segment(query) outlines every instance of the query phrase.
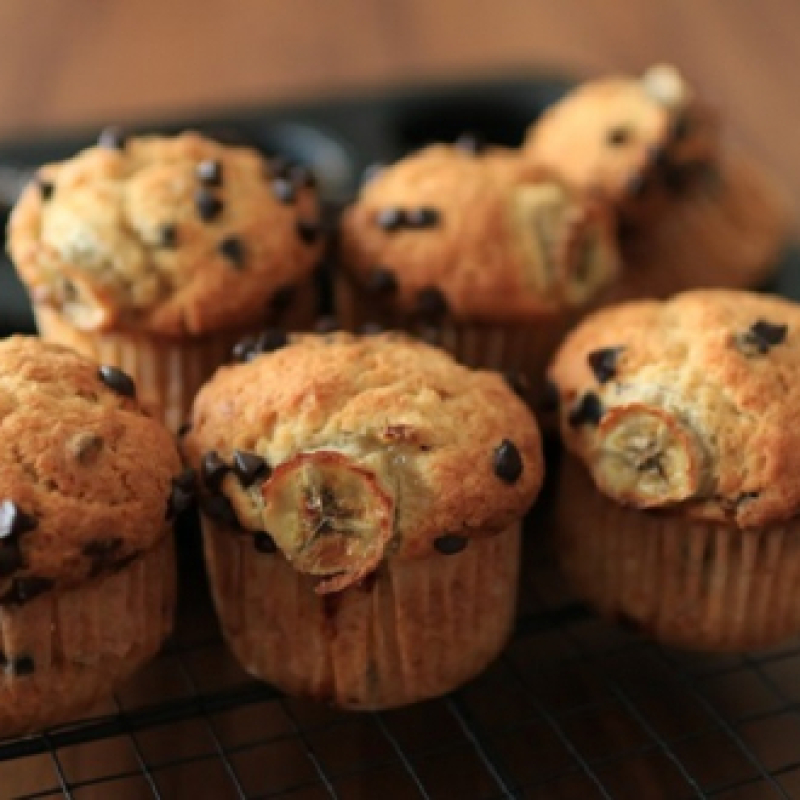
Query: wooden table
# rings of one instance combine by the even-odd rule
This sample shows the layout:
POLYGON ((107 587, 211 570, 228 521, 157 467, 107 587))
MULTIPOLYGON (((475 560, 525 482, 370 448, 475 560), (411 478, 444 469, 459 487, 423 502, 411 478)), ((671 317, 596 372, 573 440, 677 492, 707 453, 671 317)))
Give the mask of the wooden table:
POLYGON ((782 176, 800 201, 800 146, 796 144, 800 7, 798 0, 557 0, 269 0, 0 0, 0 136, 80 124, 97 124, 236 105, 292 99, 515 68, 555 67, 581 74, 616 69, 637 70, 654 61, 670 60, 681 66, 706 96, 720 105, 738 135, 782 176))

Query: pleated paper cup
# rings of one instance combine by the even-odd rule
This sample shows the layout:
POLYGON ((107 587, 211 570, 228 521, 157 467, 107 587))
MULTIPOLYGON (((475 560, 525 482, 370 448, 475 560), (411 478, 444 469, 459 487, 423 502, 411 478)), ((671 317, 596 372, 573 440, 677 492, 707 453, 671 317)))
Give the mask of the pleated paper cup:
POLYGON ((521 537, 519 524, 501 534, 472 540, 461 553, 416 560, 389 559, 379 571, 359 584, 334 595, 320 596, 314 593, 315 579, 296 572, 281 555, 256 552, 251 538, 203 519, 206 558, 213 596, 226 640, 245 670, 289 693, 348 708, 366 710, 400 706, 444 694, 480 673, 501 651, 511 631, 515 613, 521 537))
POLYGON ((678 516, 627 509, 604 497, 594 486, 585 468, 572 457, 566 457, 561 468, 556 509, 557 546, 563 571, 577 594, 594 605, 603 617, 634 627, 668 645, 697 650, 737 652, 771 647, 800 632, 800 523, 795 522, 757 530, 744 530, 731 526, 690 520, 678 516))
POLYGON ((0 672, 0 737, 20 735, 69 721, 109 696, 126 679, 157 652, 172 629, 176 595, 176 571, 174 541, 170 534, 149 551, 112 575, 91 580, 72 590, 45 593, 21 605, 0 606, 0 648, 6 668, 0 672))

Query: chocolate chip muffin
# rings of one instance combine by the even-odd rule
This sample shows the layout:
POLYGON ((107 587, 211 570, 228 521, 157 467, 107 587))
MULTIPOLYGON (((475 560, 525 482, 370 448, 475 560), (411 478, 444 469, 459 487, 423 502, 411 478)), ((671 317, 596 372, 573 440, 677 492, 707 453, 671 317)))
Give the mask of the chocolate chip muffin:
POLYGON ((625 267, 622 278, 604 295, 604 302, 641 297, 665 297, 682 290, 704 287, 751 288, 761 285, 772 271, 789 234, 790 218, 788 199, 762 168, 723 138, 717 114, 701 101, 674 67, 662 65, 647 70, 642 77, 612 76, 586 82, 552 107, 529 131, 523 152, 532 165, 551 171, 572 186, 606 199, 617 211, 620 221, 620 247, 625 267))
POLYGON ((396 333, 359 337, 343 334, 296 336, 275 352, 251 356, 249 362, 220 369, 199 394, 193 408, 193 427, 184 440, 184 454, 201 475, 205 491, 201 502, 207 562, 216 605, 228 643, 247 671, 292 693, 360 710, 402 705, 447 692, 480 672, 502 647, 513 623, 519 560, 521 518, 539 491, 543 468, 538 427, 523 403, 495 373, 468 371, 439 350, 396 333))
POLYGON ((191 500, 192 476, 180 471, 180 460, 169 432, 139 409, 132 380, 115 367, 101 367, 66 349, 31 338, 15 337, 0 342, 0 415, 4 430, 0 446, 0 678, 0 736, 9 736, 64 722, 112 692, 118 684, 155 653, 170 630, 175 598, 175 561, 170 519, 191 500))
POLYGON ((368 322, 411 331, 445 348, 469 365, 520 373, 529 381, 534 398, 541 393, 545 366, 560 339, 606 284, 616 276, 618 264, 613 221, 605 207, 528 167, 518 156, 506 150, 434 145, 402 160, 368 183, 344 217, 341 234, 341 265, 338 299, 344 326, 355 331, 368 322))
POLYGON ((149 136, 127 138, 118 130, 106 130, 97 145, 62 163, 43 166, 14 209, 9 230, 10 254, 30 292, 42 337, 70 346, 102 362, 120 366, 136 379, 142 403, 158 410, 173 431, 183 422, 196 390, 244 334, 269 324, 292 328, 309 326, 316 312, 312 275, 322 248, 318 206, 311 176, 298 166, 275 161, 269 163, 249 148, 226 146, 191 132, 172 137, 149 136))
POLYGON ((560 478, 556 515, 562 563, 577 592, 595 604, 604 615, 634 624, 667 643, 698 649, 734 651, 768 646, 800 631, 800 596, 796 590, 800 566, 800 448, 795 440, 800 418, 800 307, 785 300, 738 291, 691 291, 666 302, 641 301, 600 312, 584 321, 558 352, 550 374, 560 393, 562 433, 568 451, 560 478))

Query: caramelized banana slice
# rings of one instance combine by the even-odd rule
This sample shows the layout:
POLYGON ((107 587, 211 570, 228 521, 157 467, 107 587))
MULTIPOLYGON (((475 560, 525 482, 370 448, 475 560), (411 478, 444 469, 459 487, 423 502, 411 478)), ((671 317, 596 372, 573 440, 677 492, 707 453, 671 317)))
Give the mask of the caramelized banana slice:
POLYGON ((606 414, 598 429, 598 451, 594 467, 595 479, 603 492, 618 500, 641 508, 656 507, 677 503, 696 496, 702 491, 708 458, 702 442, 689 425, 672 412, 636 404, 612 408, 606 414))
POLYGON ((299 454, 278 467, 263 487, 265 525, 284 555, 299 571, 325 578, 315 589, 320 594, 335 592, 353 584, 378 567, 393 530, 394 504, 393 494, 382 482, 375 471, 334 450, 299 454))
POLYGON ((553 181, 519 186, 514 193, 512 204, 512 223, 521 243, 524 255, 526 283, 536 292, 577 305, 582 304, 618 273, 619 263, 617 252, 609 229, 597 215, 574 199, 563 186, 553 181))

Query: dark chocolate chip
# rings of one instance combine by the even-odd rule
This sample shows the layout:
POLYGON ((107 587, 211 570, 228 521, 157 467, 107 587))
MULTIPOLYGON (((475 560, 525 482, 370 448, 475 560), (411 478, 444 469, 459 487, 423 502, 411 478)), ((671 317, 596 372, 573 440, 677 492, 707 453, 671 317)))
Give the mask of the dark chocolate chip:
POLYGON ((285 204, 289 204, 295 201, 295 185, 287 178, 277 177, 272 180, 272 192, 276 199, 285 204))
POLYGON ((578 404, 570 413, 568 419, 569 424, 573 427, 577 427, 586 424, 594 426, 598 425, 602 417, 602 406, 599 398, 594 392, 587 392, 581 398, 578 404))
POLYGON ((325 334, 332 333, 339 330, 339 324, 337 319, 332 316, 324 316, 317 319, 314 326, 314 332, 321 334, 325 334))
POLYGON ((277 551, 277 547, 273 538, 267 532, 257 532, 254 536, 253 542, 255 550, 264 554, 273 554, 277 551))
POLYGON ((245 249, 241 239, 236 236, 232 235, 223 239, 218 247, 220 252, 235 268, 241 268, 244 266, 245 254, 245 249))
POLYGON ((607 144, 611 146, 621 146, 626 144, 630 141, 631 135, 631 130, 625 126, 618 126, 608 130, 606 137, 607 144))
POLYGON ((219 491, 224 475, 231 469, 221 458, 216 451, 209 451, 202 457, 200 470, 203 483, 207 487, 212 491, 219 491))
POLYGON ((174 223, 162 223, 159 228, 159 246, 166 248, 173 248, 177 246, 178 242, 178 226, 174 223))
POLYGON ((188 491, 194 491, 196 484, 196 473, 194 469, 190 468, 186 468, 173 479, 174 484, 188 491))
POLYGON ((296 227, 297 234, 301 241, 308 245, 313 245, 319 240, 322 230, 321 226, 317 221, 301 220, 297 220, 296 227))
POLYGON ((255 341, 255 337, 249 336, 236 343, 232 349, 231 354, 233 359, 237 362, 242 363, 250 360, 254 353, 255 341))
POLYGON ((612 347, 599 349, 588 354, 587 361, 600 384, 604 384, 613 379, 616 375, 617 364, 619 357, 625 348, 621 347, 612 347))
POLYGON ((52 181, 37 176, 36 181, 40 195, 43 201, 49 201, 53 195, 55 187, 52 181))
POLYGON ((202 221, 209 222, 219 217, 223 209, 223 204, 222 200, 210 193, 205 188, 197 192, 195 197, 198 214, 202 221))
POLYGON ((98 374, 102 382, 110 389, 121 395, 132 398, 136 398, 136 389, 134 381, 124 372, 120 369, 112 366, 104 365, 99 368, 98 374))
POLYGON ((509 439, 504 439, 499 446, 495 449, 493 459, 493 466, 496 476, 506 483, 511 484, 515 483, 519 478, 523 471, 523 461, 517 448, 509 439))
POLYGON ((447 302, 445 297, 441 291, 435 287, 426 287, 417 293, 416 304, 416 310, 418 315, 424 318, 431 319, 437 319, 445 315, 447 311, 447 302))
POLYGON ((234 509, 227 497, 220 495, 205 495, 201 500, 201 509, 209 518, 222 524, 232 527, 240 528, 234 509))
POLYGON ((545 383, 543 392, 537 409, 542 413, 548 414, 557 412, 560 406, 560 395, 558 387, 552 381, 548 380, 545 383))
POLYGON ((35 529, 38 525, 38 521, 32 516, 22 511, 12 500, 3 500, 0 504, 0 540, 18 537, 35 529))
POLYGON ((297 293, 296 287, 292 285, 286 285, 279 288, 273 295, 270 301, 270 308, 272 312, 280 314, 288 309, 292 304, 297 293))
POLYGON ((471 155, 477 155, 481 153, 485 150, 486 144, 484 137, 478 133, 472 132, 463 132, 457 139, 454 144, 460 150, 471 155))
POLYGON ((751 333, 756 339, 765 344, 767 348, 778 345, 784 342, 787 336, 788 328, 787 324, 773 324, 763 320, 758 320, 751 328, 751 333))
POLYGON ((166 513, 166 519, 173 519, 193 505, 196 494, 196 474, 194 470, 190 468, 186 468, 178 475, 172 479, 171 493, 168 501, 166 513))
POLYGON ((18 542, 11 542, 0 547, 0 578, 6 578, 11 576, 18 570, 24 567, 24 560, 18 546, 18 542))
POLYGON ((222 184, 223 168, 221 162, 214 160, 201 161, 197 166, 197 177, 204 185, 217 187, 222 184))
POLYGON ((285 332, 278 329, 269 329, 260 334, 256 339, 254 347, 255 355, 265 353, 273 352, 286 346, 289 342, 288 336, 285 332))
POLYGON ((34 659, 30 656, 19 656, 5 663, 5 671, 7 675, 14 677, 24 677, 32 675, 35 670, 35 664, 34 659))
POLYGON ((50 579, 33 577, 19 578, 13 580, 9 591, 0 599, 0 603, 7 604, 23 604, 48 591, 53 587, 54 581, 50 579))
POLYGON ((376 224, 384 230, 390 232, 398 230, 405 225, 405 213, 402 209, 394 207, 388 207, 380 210, 375 218, 376 224))
POLYGON ((110 149, 120 150, 125 147, 128 137, 124 130, 118 126, 111 126, 102 130, 98 138, 98 146, 110 149))
POLYGON ((406 211, 405 220, 406 226, 410 228, 420 229, 433 227, 439 224, 440 220, 440 213, 436 208, 430 207, 417 207, 406 211))
POLYGON ((527 399, 530 390, 530 386, 527 377, 524 373, 516 372, 505 372, 503 377, 509 387, 519 396, 524 399, 527 399))
POLYGON ((373 322, 367 322, 358 327, 357 331, 360 335, 369 336, 378 335, 384 332, 384 328, 380 324, 373 322))
POLYGON ((361 182, 363 186, 374 180, 386 170, 386 164, 377 163, 368 166, 363 172, 361 182))
POLYGON ((270 474, 271 470, 265 459, 254 453, 238 450, 234 451, 233 468, 242 485, 246 488, 248 488, 258 481, 266 477, 270 474))
POLYGON ((454 535, 446 535, 435 538, 433 543, 436 550, 445 555, 454 555, 464 550, 468 544, 468 540, 466 537, 454 535))
POLYGON ((365 285, 368 291, 377 294, 385 295, 394 294, 397 290, 398 286, 396 276, 389 270, 382 267, 374 267, 370 272, 366 280, 365 285))

